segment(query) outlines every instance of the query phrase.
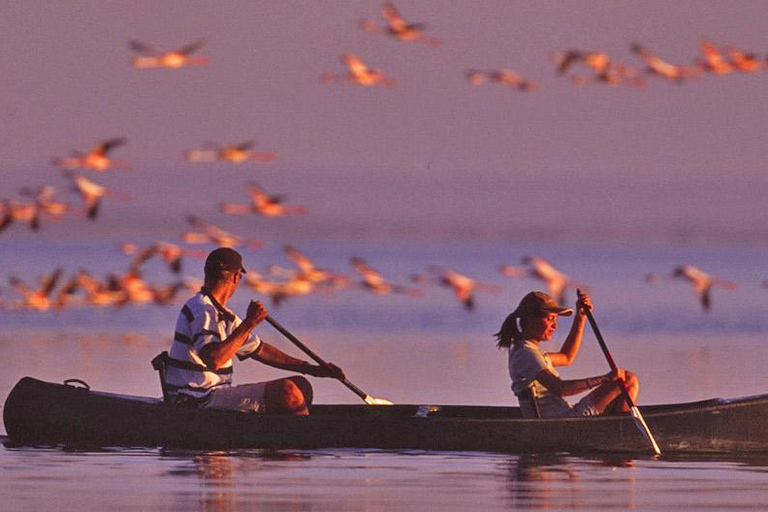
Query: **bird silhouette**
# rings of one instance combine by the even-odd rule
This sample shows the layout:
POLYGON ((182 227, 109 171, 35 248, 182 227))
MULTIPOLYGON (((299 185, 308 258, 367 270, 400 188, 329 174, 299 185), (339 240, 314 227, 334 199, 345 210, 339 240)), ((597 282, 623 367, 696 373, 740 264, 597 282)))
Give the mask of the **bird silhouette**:
POLYGON ((249 140, 238 144, 219 146, 212 149, 193 149, 185 151, 185 159, 190 162, 214 162, 218 161, 239 164, 249 161, 270 162, 276 159, 276 153, 267 151, 253 151, 252 149, 257 143, 253 140, 249 140))
POLYGON ((362 280, 361 285, 375 294, 380 295, 391 294, 389 293, 403 294, 411 296, 422 296, 422 291, 417 288, 401 285, 392 284, 386 281, 380 273, 369 265, 362 257, 352 257, 350 263, 354 270, 361 276, 362 280))
POLYGON ((713 287, 718 287, 733 291, 738 287, 735 283, 717 278, 692 265, 682 265, 675 268, 672 272, 672 277, 685 279, 692 285, 695 292, 698 296, 702 307, 705 311, 711 310, 711 291, 713 287))
POLYGON ((196 244, 205 244, 207 243, 225 247, 234 247, 242 245, 255 249, 263 247, 262 240, 246 239, 228 232, 218 226, 202 220, 195 216, 190 215, 186 218, 188 223, 200 231, 189 231, 182 234, 182 239, 185 243, 196 244))
POLYGON ((556 66, 556 74, 563 75, 576 64, 580 63, 588 67, 596 73, 601 73, 610 67, 613 61, 607 53, 595 51, 584 51, 572 49, 564 52, 554 52, 550 53, 550 59, 556 66))
POLYGON ((30 230, 37 231, 40 227, 40 210, 36 203, 30 203, 28 202, 22 203, 12 200, 0 201, 0 233, 7 228, 14 222, 24 222, 28 223, 30 230))
POLYGON ((114 160, 109 158, 108 154, 115 148, 126 144, 126 139, 122 138, 114 138, 99 142, 95 147, 88 152, 73 151, 71 157, 60 157, 54 158, 53 162, 56 166, 67 170, 84 169, 101 172, 105 171, 112 168, 123 169, 130 169, 131 165, 127 162, 114 160))
POLYGON ((411 275, 411 282, 418 284, 434 284, 448 288, 452 290, 456 299, 468 310, 472 310, 476 307, 475 294, 476 290, 491 293, 499 293, 500 287, 496 285, 480 282, 468 276, 451 269, 446 268, 436 265, 430 265, 426 268, 433 276, 411 275))
POLYGON ((359 22, 360 28, 369 32, 383 34, 400 41, 407 42, 420 42, 435 47, 440 46, 441 42, 439 39, 427 35, 423 32, 426 27, 426 23, 409 23, 402 17, 396 7, 391 3, 382 4, 381 13, 386 22, 386 26, 379 26, 373 21, 364 19, 359 22))
POLYGON ((191 55, 205 44, 205 40, 201 39, 177 49, 169 51, 160 50, 150 45, 133 40, 129 41, 128 45, 130 49, 142 55, 136 56, 132 59, 133 66, 138 69, 154 69, 159 68, 176 69, 187 66, 201 66, 208 63, 208 57, 191 55))
POLYGON ((71 180, 75 189, 81 196, 87 217, 92 220, 97 217, 100 209, 102 199, 105 197, 113 197, 125 201, 130 200, 130 196, 106 188, 80 174, 65 171, 65 175, 71 180))
POLYGON ((370 68, 361 58, 354 54, 350 53, 344 53, 341 58, 342 62, 348 67, 350 73, 344 74, 339 74, 323 73, 321 76, 321 81, 328 84, 337 83, 349 83, 367 87, 374 86, 394 87, 396 82, 382 72, 370 68))
POLYGON ((33 199, 39 211, 56 220, 74 210, 70 204, 60 201, 54 200, 55 188, 51 186, 44 186, 34 189, 25 187, 20 190, 20 194, 29 197, 33 199))
POLYGON ((527 256, 522 259, 523 265, 528 265, 528 275, 533 278, 543 281, 547 287, 549 292, 559 304, 565 305, 565 292, 568 287, 578 287, 587 290, 586 286, 575 283, 571 278, 557 269, 547 260, 543 258, 535 256, 527 256))
POLYGON ((175 274, 181 273, 182 269, 182 256, 191 256, 199 258, 205 258, 207 254, 203 251, 185 248, 178 245, 163 241, 159 241, 143 248, 138 248, 135 244, 127 243, 121 244, 120 248, 123 253, 127 255, 133 255, 134 258, 130 265, 130 268, 138 271, 139 267, 149 260, 156 256, 160 256, 168 266, 170 271, 175 274))
POLYGON ((305 214, 307 210, 306 206, 286 205, 282 204, 285 198, 279 195, 272 195, 267 193, 257 184, 251 181, 248 184, 247 192, 251 200, 251 204, 240 204, 224 202, 220 204, 220 209, 223 213, 233 215, 255 214, 268 217, 277 217, 287 215, 292 215, 305 214))
POLYGON ((329 289, 333 290, 344 287, 349 281, 349 276, 326 269, 318 268, 313 260, 291 245, 287 244, 284 247, 284 253, 298 269, 298 273, 289 273, 288 276, 299 275, 320 286, 322 291, 329 289))
POLYGON ((287 299, 291 297, 307 295, 313 292, 316 285, 305 276, 295 274, 285 281, 280 281, 268 280, 256 271, 249 271, 245 276, 245 281, 246 285, 257 293, 263 295, 268 296, 274 305, 278 306, 287 299))
POLYGON ((725 44, 724 51, 735 70, 744 73, 752 73, 764 69, 767 63, 756 54, 751 52, 746 52, 739 48, 725 44))
POLYGON ((14 308, 32 309, 38 311, 46 311, 52 307, 51 295, 62 274, 63 270, 60 266, 50 274, 40 278, 40 284, 38 288, 34 289, 29 287, 23 280, 16 276, 12 275, 8 278, 12 287, 22 298, 20 302, 14 305, 14 308))
POLYGON ((123 301, 124 294, 122 290, 113 283, 103 282, 94 277, 91 273, 84 269, 79 269, 75 276, 78 288, 85 293, 84 298, 87 305, 98 307, 103 307, 116 305, 123 301))
POLYGON ((80 288, 77 276, 73 276, 68 279, 59 289, 54 296, 52 300, 51 307, 55 310, 61 310, 71 305, 74 301, 76 292, 78 292, 80 288))
POLYGON ((581 69, 588 69, 592 74, 586 75, 578 73, 569 75, 571 83, 580 86, 591 84, 606 85, 614 87, 625 84, 638 88, 646 86, 639 69, 614 60, 606 52, 571 50, 563 52, 554 52, 550 54, 550 59, 556 66, 557 75, 563 75, 577 64, 582 64, 581 69))
POLYGON ((505 264, 498 266, 499 273, 506 277, 511 277, 509 278, 527 276, 531 273, 529 267, 525 266, 517 266, 505 264))
POLYGON ((631 46, 631 51, 641 59, 647 66, 647 73, 657 75, 669 81, 677 83, 681 83, 685 80, 700 76, 704 71, 700 65, 686 66, 674 65, 663 59, 658 55, 652 52, 642 45, 634 42, 631 46))
POLYGON ((732 73, 735 68, 725 55, 711 42, 707 40, 701 40, 699 44, 700 49, 703 55, 703 60, 698 61, 704 70, 717 75, 723 75, 732 73))
POLYGON ((537 84, 524 78, 516 72, 508 69, 501 69, 488 71, 472 70, 467 71, 465 76, 470 84, 476 86, 488 83, 494 83, 511 87, 523 91, 531 91, 538 88, 537 84))

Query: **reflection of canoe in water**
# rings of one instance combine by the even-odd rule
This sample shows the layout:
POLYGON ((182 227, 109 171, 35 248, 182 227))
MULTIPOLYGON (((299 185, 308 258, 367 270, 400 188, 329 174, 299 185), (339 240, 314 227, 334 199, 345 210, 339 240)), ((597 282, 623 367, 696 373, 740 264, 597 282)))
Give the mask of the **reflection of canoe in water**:
MULTIPOLYGON (((198 409, 164 404, 159 399, 132 397, 91 391, 83 387, 48 383, 27 377, 20 380, 7 398, 3 412, 5 428, 12 443, 40 445, 62 444, 86 447, 121 446, 157 446, 204 449, 249 448, 364 448, 466 451, 525 452, 648 452, 648 447, 629 415, 583 419, 522 420, 517 407, 400 405, 392 406, 343 405, 314 405, 308 418, 198 409)), ((728 400, 716 399, 692 403, 641 407, 642 413, 660 445, 662 452, 721 453, 768 451, 768 395, 728 400)))

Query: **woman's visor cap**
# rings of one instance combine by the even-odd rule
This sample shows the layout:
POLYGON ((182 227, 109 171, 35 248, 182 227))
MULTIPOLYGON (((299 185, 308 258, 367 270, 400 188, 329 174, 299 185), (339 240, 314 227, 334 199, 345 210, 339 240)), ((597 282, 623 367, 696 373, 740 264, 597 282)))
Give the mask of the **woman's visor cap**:
POLYGON ((560 316, 569 316, 573 314, 573 309, 569 308, 561 307, 552 297, 547 294, 542 292, 535 291, 527 294, 521 301, 517 309, 518 314, 521 316, 532 314, 554 313, 560 316))

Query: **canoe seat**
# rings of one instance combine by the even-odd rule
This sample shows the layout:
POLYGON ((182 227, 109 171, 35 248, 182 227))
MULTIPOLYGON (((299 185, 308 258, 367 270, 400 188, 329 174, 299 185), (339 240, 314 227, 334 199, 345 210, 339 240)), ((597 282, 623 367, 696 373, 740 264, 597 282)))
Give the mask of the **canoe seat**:
POLYGON ((171 403, 171 398, 167 388, 166 379, 166 372, 168 363, 169 355, 167 351, 163 351, 152 359, 151 363, 154 370, 157 371, 160 379, 161 388, 164 402, 167 403, 171 403))
POLYGON ((531 408, 534 412, 536 418, 541 418, 539 407, 533 392, 532 388, 528 388, 523 391, 517 395, 519 401, 526 400, 530 404, 531 408))

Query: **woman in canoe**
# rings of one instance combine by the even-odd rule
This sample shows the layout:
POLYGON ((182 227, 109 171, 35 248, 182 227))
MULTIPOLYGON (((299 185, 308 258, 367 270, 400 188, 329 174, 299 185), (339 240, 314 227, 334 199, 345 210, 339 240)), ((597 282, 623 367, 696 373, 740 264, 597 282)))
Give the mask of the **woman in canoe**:
POLYGON ((576 314, 569 333, 558 352, 545 352, 539 345, 551 339, 557 328, 557 316, 569 316, 574 313, 573 309, 560 307, 547 293, 533 291, 527 294, 513 312, 504 321, 499 332, 495 334, 498 347, 509 349, 509 369, 512 382, 512 390, 517 397, 524 417, 533 418, 580 417, 629 410, 622 397, 618 379, 624 381, 631 397, 635 402, 639 391, 639 381, 633 373, 621 369, 599 376, 569 380, 562 380, 554 367, 572 365, 580 348, 586 317, 583 308, 593 308, 589 297, 583 294, 576 304, 576 314), (571 404, 562 397, 580 394, 590 390, 588 394, 575 404, 571 404))

